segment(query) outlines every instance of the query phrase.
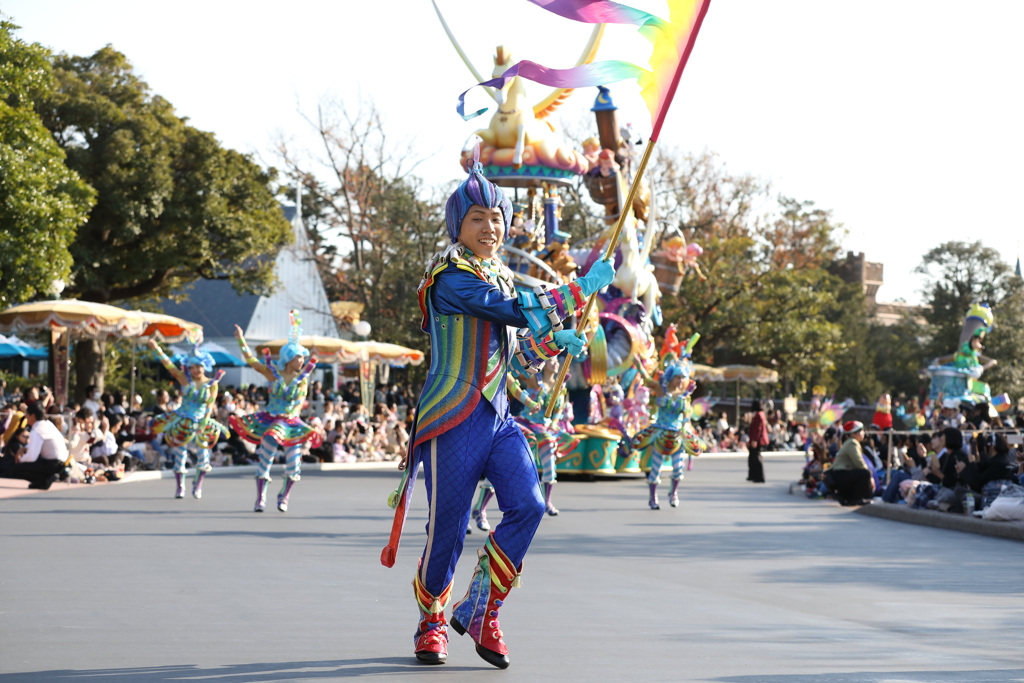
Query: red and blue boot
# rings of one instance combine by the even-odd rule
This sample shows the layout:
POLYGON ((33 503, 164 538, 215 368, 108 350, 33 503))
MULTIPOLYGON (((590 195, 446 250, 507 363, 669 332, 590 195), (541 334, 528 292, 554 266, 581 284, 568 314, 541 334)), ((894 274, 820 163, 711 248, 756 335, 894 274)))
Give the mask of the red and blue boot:
POLYGON ((499 610, 511 589, 520 585, 519 576, 522 566, 516 568, 495 542, 491 533, 484 547, 478 551, 478 562, 466 596, 453 607, 451 626, 461 635, 469 633, 476 644, 477 655, 494 666, 504 670, 510 664, 507 647, 503 641, 498 619, 499 610))
POLYGON ((437 596, 430 594, 420 581, 418 570, 413 582, 414 591, 421 618, 414 638, 416 659, 425 664, 444 664, 447 658, 448 626, 444 612, 451 595, 451 583, 437 596))

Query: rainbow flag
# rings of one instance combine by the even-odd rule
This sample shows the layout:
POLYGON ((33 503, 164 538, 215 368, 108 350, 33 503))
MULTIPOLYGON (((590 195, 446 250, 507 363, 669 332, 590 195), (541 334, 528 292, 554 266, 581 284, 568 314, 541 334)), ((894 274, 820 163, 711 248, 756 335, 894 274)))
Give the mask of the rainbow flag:
MULTIPOLYGON (((573 88, 601 85, 635 78, 641 86, 641 92, 652 118, 651 140, 657 140, 667 112, 711 0, 669 0, 669 20, 664 19, 629 6, 609 0, 528 0, 541 7, 564 18, 585 23, 612 23, 637 25, 639 33, 652 43, 652 53, 648 69, 620 60, 601 61, 568 69, 552 69, 527 59, 515 64, 498 77, 477 85, 503 88, 512 78, 521 77, 550 87, 573 88)), ((467 120, 484 113, 486 108, 465 115, 465 96, 468 90, 459 96, 458 113, 467 120)))

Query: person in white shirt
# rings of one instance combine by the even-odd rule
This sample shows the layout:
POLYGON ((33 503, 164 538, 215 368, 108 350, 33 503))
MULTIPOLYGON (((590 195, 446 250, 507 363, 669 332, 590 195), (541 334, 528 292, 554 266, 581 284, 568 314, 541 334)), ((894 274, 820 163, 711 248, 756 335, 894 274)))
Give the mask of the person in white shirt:
POLYGON ((26 421, 31 430, 25 454, 19 459, 20 463, 36 462, 41 459, 46 460, 57 461, 63 464, 68 459, 68 452, 66 444, 58 428, 51 422, 45 418, 42 406, 33 405, 27 410, 26 421))
POLYGON ((100 438, 93 442, 90 451, 92 461, 102 463, 106 468, 111 466, 111 458, 117 455, 118 451, 115 434, 111 427, 109 418, 103 415, 99 421, 100 438))
POLYGON ((725 434, 729 430, 730 426, 725 412, 721 412, 716 425, 717 431, 721 434, 725 434))
POLYGON ((88 408, 96 416, 100 415, 103 411, 103 407, 99 402, 101 395, 101 393, 95 385, 89 385, 87 389, 87 397, 81 406, 84 408, 88 408))
POLYGON ((31 430, 25 449, 19 456, 10 478, 24 479, 29 481, 29 488, 47 490, 64 470, 68 455, 67 445, 58 428, 45 418, 43 407, 36 402, 26 410, 26 422, 31 430))

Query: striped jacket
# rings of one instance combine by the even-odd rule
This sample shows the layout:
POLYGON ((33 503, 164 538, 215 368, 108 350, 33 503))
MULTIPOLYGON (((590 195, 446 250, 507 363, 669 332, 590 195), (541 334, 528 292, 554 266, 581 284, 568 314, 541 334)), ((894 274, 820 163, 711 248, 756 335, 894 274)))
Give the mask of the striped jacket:
POLYGON ((421 328, 431 336, 431 365, 419 400, 414 447, 433 439, 463 422, 483 399, 491 403, 498 415, 508 415, 505 377, 510 370, 518 374, 537 372, 544 361, 561 353, 553 339, 553 333, 561 328, 560 321, 584 305, 581 289, 575 282, 543 291, 517 292, 512 284, 511 273, 502 265, 487 270, 477 259, 456 244, 431 260, 419 289, 419 300, 423 317, 421 328))

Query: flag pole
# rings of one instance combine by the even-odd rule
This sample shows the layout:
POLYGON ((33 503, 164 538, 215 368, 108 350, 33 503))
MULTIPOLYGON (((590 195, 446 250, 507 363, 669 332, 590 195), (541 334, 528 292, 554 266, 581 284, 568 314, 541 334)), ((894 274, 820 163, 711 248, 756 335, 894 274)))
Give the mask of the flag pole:
MULTIPOLYGON (((649 139, 638 167, 636 174, 628 192, 624 205, 619 207, 619 216, 605 252, 603 260, 610 260, 615 252, 627 215, 632 213, 631 209, 649 160, 656 143, 655 139, 649 139)), ((572 361, 572 356, 568 354, 562 364, 545 410, 545 418, 551 418, 556 401, 566 377, 570 365, 572 361)), ((584 326, 588 320, 596 299, 597 293, 593 292, 589 297, 578 320, 576 336, 581 338, 584 326)))
MULTIPOLYGON (((658 138, 670 105, 675 95, 681 77, 710 4, 710 0, 705 0, 700 3, 684 49, 655 120, 650 137, 624 205, 619 207, 619 217, 603 259, 610 260, 615 251, 627 213, 629 213, 651 154, 658 138)), ((558 396, 568 371, 573 356, 568 354, 561 367, 545 411, 546 418, 550 419, 558 396)), ((590 296, 579 320, 576 336, 582 336, 583 326, 588 319, 596 297, 596 292, 590 296)))

